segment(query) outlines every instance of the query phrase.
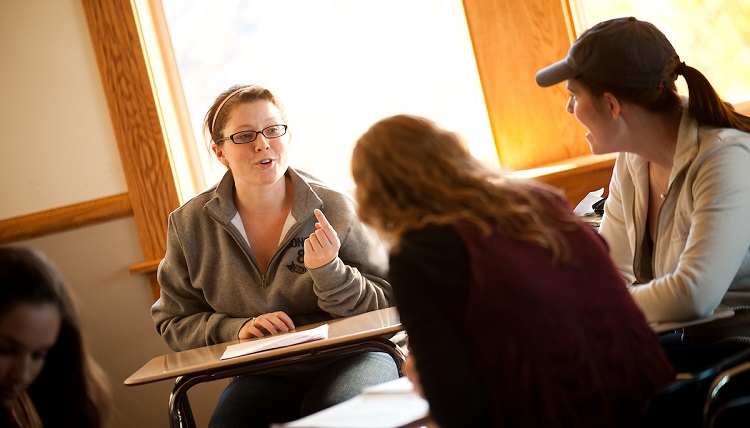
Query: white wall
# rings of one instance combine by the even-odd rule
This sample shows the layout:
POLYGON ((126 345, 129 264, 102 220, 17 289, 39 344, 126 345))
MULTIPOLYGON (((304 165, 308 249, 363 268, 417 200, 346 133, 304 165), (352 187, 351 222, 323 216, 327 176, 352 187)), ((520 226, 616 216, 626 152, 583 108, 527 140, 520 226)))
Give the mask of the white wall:
MULTIPOLYGON (((2 154, 0 161, 0 219, 8 218, 127 192, 105 98, 80 0, 0 0, 0 106, 2 154)), ((173 383, 169 381, 128 388, 122 382, 151 358, 169 351, 156 332, 150 314, 153 299, 147 277, 129 275, 129 267, 144 261, 134 221, 132 217, 16 243, 40 249, 54 261, 77 296, 83 326, 91 352, 108 374, 112 384, 116 409, 115 427, 166 427, 168 399, 173 383)), ((190 391, 189 397, 199 426, 205 426, 225 381, 197 386, 190 391)))
POLYGON ((127 188, 114 139, 114 132, 110 121, 103 89, 80 0, 0 0, 0 95, 0 138, 3 150, 0 172, 0 200, 0 219, 8 218, 126 192, 127 188))

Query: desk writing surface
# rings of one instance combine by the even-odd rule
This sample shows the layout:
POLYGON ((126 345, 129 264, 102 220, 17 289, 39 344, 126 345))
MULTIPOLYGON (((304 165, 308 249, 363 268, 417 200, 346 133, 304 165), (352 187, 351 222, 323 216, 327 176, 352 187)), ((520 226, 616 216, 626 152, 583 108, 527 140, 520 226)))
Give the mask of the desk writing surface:
POLYGON ((652 330, 657 333, 662 333, 697 325, 705 324, 717 320, 727 318, 734 316, 734 311, 730 308, 723 305, 719 305, 712 314, 706 317, 698 319, 678 322, 652 323, 651 326, 652 330))
POLYGON ((417 427, 419 422, 425 422, 429 415, 429 403, 415 392, 411 381, 405 377, 401 378, 365 388, 356 397, 291 422, 279 424, 272 424, 272 428, 388 428, 417 427))
POLYGON ((401 325, 399 315, 395 307, 391 307, 362 314, 301 327, 297 331, 306 330, 324 324, 329 324, 328 338, 242 356, 225 360, 219 360, 228 346, 253 339, 232 341, 155 357, 124 381, 124 385, 138 385, 229 366, 253 362, 258 362, 293 353, 304 352, 324 347, 353 342, 367 338, 397 332, 403 329, 401 325))

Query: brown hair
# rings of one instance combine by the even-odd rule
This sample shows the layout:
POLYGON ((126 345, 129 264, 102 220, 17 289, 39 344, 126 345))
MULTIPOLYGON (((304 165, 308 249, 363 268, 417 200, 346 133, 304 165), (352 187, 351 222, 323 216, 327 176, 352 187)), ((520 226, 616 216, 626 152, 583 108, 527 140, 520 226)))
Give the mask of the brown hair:
POLYGON ((446 225, 461 220, 473 222, 487 234, 497 225, 514 238, 534 243, 549 250, 555 259, 568 259, 569 249, 562 232, 569 228, 575 217, 561 201, 561 196, 554 190, 540 183, 510 177, 486 166, 472 156, 458 136, 439 127, 430 120, 418 116, 398 115, 376 122, 358 141, 352 154, 352 173, 356 186, 355 194, 359 204, 358 215, 363 222, 372 226, 395 244, 406 231, 430 225, 446 225), (557 199, 556 203, 549 204, 552 198, 557 199))
MULTIPOLYGON (((688 106, 689 114, 701 124, 712 126, 737 129, 746 132, 750 132, 750 118, 735 111, 731 104, 722 100, 705 76, 698 70, 674 59, 664 68, 668 71, 671 67, 671 76, 682 75, 687 84, 689 95, 689 102, 688 106)), ((601 83, 579 75, 576 80, 595 96, 601 96, 606 92, 612 93, 615 97, 638 105, 649 111, 656 112, 668 111, 679 107, 680 101, 675 84, 671 79, 664 88, 656 89, 640 89, 601 83)))
POLYGON ((266 101, 270 102, 277 107, 284 121, 286 121, 286 117, 283 105, 275 94, 263 87, 256 85, 234 85, 229 88, 218 95, 214 102, 206 114, 203 123, 203 131, 207 138, 209 149, 212 144, 225 137, 222 134, 231 113, 237 105, 247 103, 258 101, 266 101))
POLYGON ((20 303, 48 303, 57 306, 61 319, 61 327, 56 343, 47 354, 44 366, 37 378, 28 389, 28 393, 45 427, 70 426, 89 428, 105 426, 108 420, 111 401, 108 381, 100 368, 88 353, 72 297, 65 283, 52 263, 41 253, 29 247, 0 247, 0 314, 4 314, 12 307, 20 303))

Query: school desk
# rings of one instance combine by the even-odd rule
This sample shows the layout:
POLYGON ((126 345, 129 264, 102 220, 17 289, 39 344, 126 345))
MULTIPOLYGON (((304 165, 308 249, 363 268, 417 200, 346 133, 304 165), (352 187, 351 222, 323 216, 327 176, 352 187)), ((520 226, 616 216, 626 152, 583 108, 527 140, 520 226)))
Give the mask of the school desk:
POLYGON ((687 321, 659 323, 652 323, 651 326, 652 330, 657 333, 663 333, 698 325, 705 324, 721 319, 728 318, 734 316, 734 311, 730 308, 723 305, 719 305, 712 314, 706 317, 687 321))
POLYGON ((387 308, 349 317, 332 320, 299 328, 297 331, 304 331, 325 324, 329 325, 327 338, 223 360, 220 358, 228 346, 253 340, 238 340, 164 355, 153 358, 124 381, 124 385, 133 386, 175 378, 175 384, 169 398, 169 427, 194 427, 194 421, 186 394, 190 387, 200 383, 241 375, 254 373, 294 363, 340 355, 353 354, 370 351, 382 351, 388 353, 394 359, 400 372, 405 356, 399 347, 388 338, 403 330, 398 312, 395 308, 387 308))

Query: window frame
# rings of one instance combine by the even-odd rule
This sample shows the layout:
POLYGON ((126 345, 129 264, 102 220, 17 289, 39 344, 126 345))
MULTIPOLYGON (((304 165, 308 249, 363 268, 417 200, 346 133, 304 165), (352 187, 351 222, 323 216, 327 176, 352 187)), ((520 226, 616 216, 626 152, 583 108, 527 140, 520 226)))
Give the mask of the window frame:
MULTIPOLYGON (((550 174, 543 169, 529 175, 566 189, 569 199, 588 193, 592 181, 608 183, 613 161, 612 156, 596 157, 590 155, 580 127, 565 111, 566 90, 559 85, 551 90, 537 88, 532 78, 536 70, 565 55, 573 37, 570 8, 567 0, 531 0, 524 2, 488 2, 480 0, 463 0, 464 8, 498 156, 503 167, 514 170, 527 169, 550 165, 557 166, 550 174), (516 40, 527 40, 535 46, 531 49, 516 40), (513 61, 513 67, 507 67, 507 61, 513 61)), ((154 64, 141 40, 143 36, 136 3, 129 0, 82 0, 115 132, 145 262, 132 267, 130 271, 149 273, 155 298, 159 294, 154 272, 166 249, 166 230, 169 213, 180 206, 178 180, 170 160, 163 109, 161 90, 176 91, 178 86, 173 79, 171 89, 155 88, 154 64)), ((150 0, 152 11, 161 9, 158 0, 150 0)), ((168 58, 169 52, 162 38, 162 54, 168 58)))
POLYGON ((153 267, 149 271, 150 282, 154 297, 158 297, 159 287, 156 279, 154 263, 164 256, 166 249, 166 235, 168 215, 180 204, 174 175, 168 154, 163 129, 144 50, 141 44, 137 20, 130 0, 82 0, 88 26, 111 118, 143 253, 146 263, 153 267))

